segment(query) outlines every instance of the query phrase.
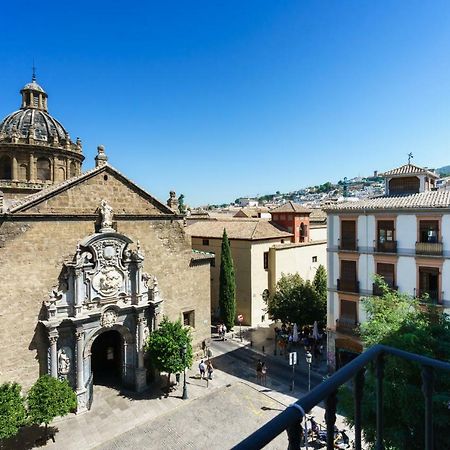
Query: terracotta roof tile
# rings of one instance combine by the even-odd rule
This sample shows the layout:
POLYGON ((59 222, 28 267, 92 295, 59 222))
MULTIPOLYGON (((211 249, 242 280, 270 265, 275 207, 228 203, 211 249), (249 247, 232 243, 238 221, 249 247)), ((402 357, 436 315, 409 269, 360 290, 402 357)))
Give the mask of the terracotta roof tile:
POLYGON ((428 191, 426 192, 406 195, 388 196, 383 196, 370 199, 366 199, 358 201, 339 203, 323 207, 325 211, 367 210, 390 209, 419 209, 442 208, 450 208, 450 191, 428 191))
POLYGON ((290 213, 294 212, 299 213, 311 213, 311 209, 306 208, 302 206, 291 201, 289 201, 285 203, 284 204, 274 208, 274 209, 270 210, 271 214, 272 212, 281 213, 290 213))
POLYGON ((411 164, 406 164, 402 166, 382 173, 378 176, 385 177, 397 176, 412 175, 416 175, 425 174, 431 177, 436 178, 440 178, 437 174, 431 171, 426 168, 422 168, 418 166, 411 164))
POLYGON ((205 220, 197 222, 187 226, 185 230, 187 234, 194 237, 213 238, 222 238, 223 230, 226 229, 229 239, 235 239, 256 240, 276 238, 289 238, 293 236, 292 234, 281 230, 268 221, 263 219, 235 219, 233 220, 205 220))

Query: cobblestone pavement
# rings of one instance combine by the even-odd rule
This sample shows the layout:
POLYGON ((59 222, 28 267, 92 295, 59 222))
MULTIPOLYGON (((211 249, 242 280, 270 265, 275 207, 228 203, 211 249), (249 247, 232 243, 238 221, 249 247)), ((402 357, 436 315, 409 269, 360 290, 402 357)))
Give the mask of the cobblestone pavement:
MULTIPOLYGON (((262 354, 262 341, 267 344, 271 329, 244 332, 244 336, 253 335, 254 343, 250 350, 249 339, 230 338, 226 346, 215 350, 213 361, 225 355, 220 364, 221 370, 215 370, 213 379, 207 387, 205 380, 200 380, 197 375, 197 363, 187 372, 189 400, 181 400, 182 390, 180 385, 166 396, 160 387, 166 382, 165 378, 150 390, 141 395, 102 386, 95 386, 92 410, 80 415, 71 415, 55 421, 51 425, 56 429, 55 442, 50 441, 45 448, 67 450, 136 448, 199 449, 227 448, 241 440, 302 395, 305 389, 300 386, 290 393, 288 384, 271 377, 270 370, 266 386, 257 385, 253 368, 232 357, 233 349, 239 348, 246 352, 257 351, 256 355, 262 354)), ((35 439, 43 435, 43 429, 25 429, 17 438, 8 442, 4 449, 35 449, 35 439)), ((286 437, 285 433, 268 448, 286 449, 286 437)), ((321 423, 325 411, 317 406, 312 412, 321 423)), ((343 428, 342 418, 337 419, 338 428, 343 428)))

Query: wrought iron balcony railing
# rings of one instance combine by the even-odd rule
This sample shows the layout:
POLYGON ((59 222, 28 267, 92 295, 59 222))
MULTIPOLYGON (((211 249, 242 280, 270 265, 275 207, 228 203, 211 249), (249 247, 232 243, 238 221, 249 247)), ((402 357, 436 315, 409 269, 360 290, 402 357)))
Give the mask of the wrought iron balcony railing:
POLYGON ((397 242, 398 241, 395 240, 391 241, 382 241, 384 242, 378 241, 374 241, 374 245, 375 249, 376 252, 389 253, 397 253, 397 242))
MULTIPOLYGON (((374 296, 382 296, 383 294, 383 292, 381 288, 377 283, 373 283, 373 288, 372 292, 374 296)), ((398 290, 398 286, 393 285, 393 286, 388 285, 389 289, 396 291, 398 290)))
POLYGON ((443 253, 443 243, 441 242, 416 242, 415 246, 416 254, 424 255, 437 256, 441 256, 443 253))
POLYGON ((301 448, 301 423, 306 413, 321 402, 325 402, 326 412, 325 416, 327 428, 327 450, 334 450, 334 427, 336 419, 337 395, 338 388, 353 378, 354 404, 355 418, 354 416, 355 449, 361 450, 361 436, 362 432, 361 421, 361 405, 365 376, 365 367, 370 363, 375 362, 377 380, 376 385, 376 449, 384 449, 383 436, 384 421, 383 406, 383 393, 384 359, 385 355, 390 355, 418 363, 422 368, 422 390, 424 397, 424 404, 425 418, 424 423, 425 435, 424 450, 433 450, 433 411, 432 413, 434 374, 436 370, 450 372, 450 363, 433 359, 382 345, 375 345, 364 352, 296 402, 292 404, 282 412, 234 447, 233 450, 255 450, 263 448, 284 431, 288 432, 289 450, 296 450, 301 448))
POLYGON ((359 325, 355 318, 345 317, 346 316, 342 316, 338 319, 336 319, 336 330, 343 333, 350 334, 354 334, 356 329, 359 325))
POLYGON ((443 295, 444 293, 437 290, 421 289, 419 289, 418 293, 418 297, 422 302, 432 304, 434 305, 439 304, 442 302, 443 295))
POLYGON ((339 291, 350 292, 359 293, 359 281, 355 280, 337 279, 337 290, 339 291))
POLYGON ((350 239, 346 238, 348 239, 338 239, 338 250, 354 251, 358 251, 358 240, 356 239, 350 239))

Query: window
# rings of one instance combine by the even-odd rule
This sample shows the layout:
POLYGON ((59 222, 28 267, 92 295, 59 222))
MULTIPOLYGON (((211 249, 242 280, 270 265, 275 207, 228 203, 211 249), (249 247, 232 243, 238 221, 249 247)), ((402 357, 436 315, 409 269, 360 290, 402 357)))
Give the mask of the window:
POLYGON ((439 268, 431 267, 419 267, 419 297, 423 297, 424 295, 428 294, 429 299, 433 302, 440 302, 439 281, 440 275, 439 268))
POLYGON ((439 221, 435 220, 421 220, 419 224, 419 236, 420 242, 425 243, 437 243, 439 235, 439 221))
POLYGON ((192 311, 183 312, 183 324, 186 326, 195 327, 195 312, 194 310, 190 310, 192 311))
POLYGON ((37 176, 38 180, 51 180, 51 172, 50 168, 51 168, 50 162, 48 159, 44 158, 39 158, 37 161, 37 176))
POLYGON ((394 220, 381 220, 377 222, 377 251, 382 252, 396 252, 396 242, 394 239, 394 220))
POLYGON ((11 161, 9 157, 7 156, 3 156, 0 160, 0 179, 6 180, 10 180, 12 178, 11 175, 12 175, 11 168, 11 161))
POLYGON ((264 252, 263 257, 263 266, 265 270, 267 270, 269 266, 269 252, 264 252))
POLYGON ((395 284, 395 264, 379 263, 377 265, 377 274, 383 277, 383 278, 386 283, 390 288, 394 288, 395 284))
POLYGON ((317 263, 317 256, 313 256, 312 258, 312 262, 315 263, 317 263))
POLYGON ((340 249, 347 250, 356 250, 356 220, 341 220, 341 234, 340 249))
POLYGON ((209 239, 203 239, 202 241, 202 245, 207 246, 209 246, 209 239))
POLYGON ((300 240, 300 242, 304 242, 307 237, 307 225, 302 222, 299 228, 300 240))
POLYGON ((70 177, 75 177, 77 174, 77 169, 76 164, 73 160, 70 164, 70 177))
POLYGON ((392 194, 418 193, 420 189, 420 182, 419 178, 415 177, 403 177, 399 178, 394 178, 389 181, 389 193, 392 194))

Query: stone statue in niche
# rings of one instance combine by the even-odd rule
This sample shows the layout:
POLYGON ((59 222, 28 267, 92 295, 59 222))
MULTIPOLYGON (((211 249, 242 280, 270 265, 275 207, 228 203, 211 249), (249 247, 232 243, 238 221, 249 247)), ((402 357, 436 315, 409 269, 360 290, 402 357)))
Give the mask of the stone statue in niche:
POLYGON ((102 314, 101 321, 101 325, 104 327, 111 327, 116 323, 118 316, 118 314, 112 309, 108 309, 102 314))
POLYGON ((65 376, 69 374, 71 365, 70 357, 69 356, 66 348, 64 347, 59 351, 58 364, 58 370, 59 374, 65 376))
POLYGON ((100 212, 102 217, 101 228, 104 229, 111 229, 112 227, 113 211, 112 207, 108 204, 106 200, 102 200, 100 206, 100 212))

